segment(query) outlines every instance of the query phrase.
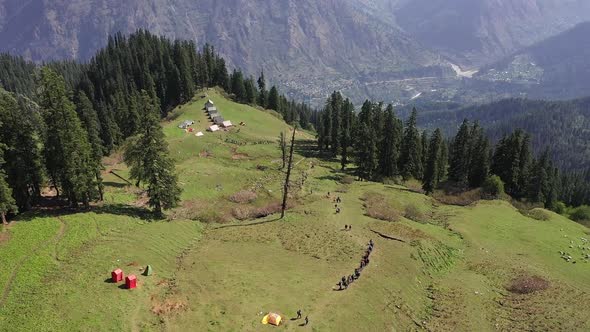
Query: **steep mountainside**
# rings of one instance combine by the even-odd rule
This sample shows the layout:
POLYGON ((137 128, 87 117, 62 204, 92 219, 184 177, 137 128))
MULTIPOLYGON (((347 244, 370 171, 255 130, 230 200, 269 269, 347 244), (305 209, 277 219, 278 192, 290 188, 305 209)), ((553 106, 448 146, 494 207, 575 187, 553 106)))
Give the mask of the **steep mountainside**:
POLYGON ((477 78, 499 82, 507 82, 515 85, 514 90, 523 89, 532 97, 573 98, 588 95, 590 91, 590 30, 590 22, 586 22, 558 35, 538 43, 512 55, 482 71, 477 78))
MULTIPOLYGON (((36 0, 32 1, 0 0, 0 51, 7 51, 37 61, 60 58, 87 59, 99 48, 105 45, 109 35, 119 31, 129 33, 141 28, 173 38, 194 40, 199 44, 212 43, 231 65, 243 68, 247 73, 256 75, 263 67, 272 83, 281 85, 290 95, 319 105, 331 91, 339 90, 359 104, 366 98, 404 104, 418 97, 436 101, 476 102, 527 93, 522 87, 494 79, 485 79, 475 82, 468 79, 473 73, 469 69, 492 63, 529 45, 559 33, 584 20, 590 20, 590 1, 582 0, 286 0, 143 0, 36 0)), ((558 91, 548 97, 563 98, 565 93, 558 91)), ((566 97, 576 97, 585 93, 579 91, 566 97)))
POLYGON ((21 54, 33 60, 46 60, 52 58, 88 58, 94 50, 106 43, 108 35, 118 31, 129 33, 138 28, 146 28, 155 33, 177 38, 192 39, 200 43, 211 42, 232 63, 254 74, 264 68, 275 81, 291 82, 293 89, 312 94, 315 85, 333 89, 345 87, 351 80, 377 72, 398 72, 438 64, 438 57, 421 46, 386 19, 380 19, 375 14, 381 6, 367 7, 354 0, 301 1, 241 0, 216 1, 212 0, 151 0, 147 1, 83 0, 44 0, 25 2, 10 0, 0 0, 0 50, 21 54))
POLYGON ((590 1, 584 0, 414 0, 408 1, 395 12, 399 24, 407 31, 417 37, 419 41, 426 45, 441 51, 455 60, 466 65, 480 65, 494 60, 568 29, 579 23, 590 19, 590 1))

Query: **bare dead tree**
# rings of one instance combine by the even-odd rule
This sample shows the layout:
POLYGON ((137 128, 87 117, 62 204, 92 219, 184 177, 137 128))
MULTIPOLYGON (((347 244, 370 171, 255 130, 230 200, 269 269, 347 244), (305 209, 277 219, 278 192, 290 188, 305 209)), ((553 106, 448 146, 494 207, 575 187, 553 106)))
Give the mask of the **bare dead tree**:
POLYGON ((297 127, 295 126, 294 125, 290 148, 289 157, 287 168, 286 178, 285 180, 283 192, 283 198, 281 214, 281 219, 283 219, 285 215, 285 211, 287 206, 287 202, 289 185, 290 177, 292 168, 293 156, 295 136, 297 127))
POLYGON ((279 146, 281 150, 282 156, 282 165, 281 169, 283 169, 286 167, 287 157, 287 144, 285 134, 284 132, 281 132, 279 136, 279 146))

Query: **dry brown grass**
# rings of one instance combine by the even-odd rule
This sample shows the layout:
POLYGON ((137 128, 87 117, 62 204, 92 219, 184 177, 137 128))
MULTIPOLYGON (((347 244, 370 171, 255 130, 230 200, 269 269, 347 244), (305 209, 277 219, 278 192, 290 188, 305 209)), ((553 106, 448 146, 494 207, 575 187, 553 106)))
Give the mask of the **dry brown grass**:
POLYGON ((335 191, 338 193, 348 193, 349 189, 349 186, 347 185, 340 185, 335 191))
POLYGON ((404 217, 411 220, 418 222, 424 222, 426 221, 426 217, 424 213, 415 205, 414 204, 410 204, 406 206, 404 213, 404 217))
POLYGON ((480 188, 461 192, 453 192, 437 191, 431 196, 443 204, 461 206, 467 206, 481 200, 481 190, 480 188))
POLYGON ((5 231, 0 231, 0 245, 1 245, 8 242, 10 238, 10 233, 5 231))
POLYGON ((542 209, 535 209, 528 211, 527 216, 536 220, 543 221, 547 221, 551 219, 551 215, 546 211, 542 209))
POLYGON ((160 316, 169 315, 179 311, 187 309, 188 305, 186 301, 182 300, 177 300, 167 299, 163 301, 159 301, 154 297, 152 297, 152 305, 151 312, 156 315, 160 316))
POLYGON ((424 190, 423 190, 421 181, 420 181, 413 179, 408 179, 410 180, 406 180, 403 185, 408 189, 413 192, 417 193, 424 194, 424 190))
POLYGON ((255 192, 246 190, 242 190, 230 196, 229 200, 232 202, 241 204, 250 203, 257 199, 258 196, 255 192))
MULTIPOLYGON (((241 206, 235 207, 232 211, 232 216, 241 221, 245 220, 262 218, 270 215, 275 214, 280 212, 282 208, 282 204, 279 202, 274 202, 261 207, 245 206, 241 206)), ((295 205, 292 203, 288 203, 287 208, 291 208, 295 205)))
POLYGON ((233 218, 228 208, 219 204, 214 206, 207 202, 196 199, 192 200, 184 201, 180 207, 173 210, 169 215, 169 219, 179 219, 198 220, 205 223, 226 223, 231 222, 233 218))
POLYGON ((120 150, 108 156, 103 158, 102 162, 107 168, 119 164, 123 163, 123 154, 120 150))
POLYGON ((212 154, 208 151, 204 150, 199 153, 199 157, 204 158, 212 157, 212 154))
POLYGON ((242 160, 250 158, 248 154, 240 153, 236 153, 232 155, 232 160, 242 160))
POLYGON ((370 192, 365 194, 362 198, 364 202, 365 211, 365 215, 377 219, 381 220, 394 222, 395 221, 399 221, 400 217, 400 213, 392 206, 387 202, 385 196, 378 193, 370 192))
POLYGON ((512 199, 511 204, 523 215, 527 217, 542 221, 547 221, 551 219, 551 217, 549 213, 543 210, 544 206, 542 203, 534 203, 524 202, 512 199))
POLYGON ((512 293, 521 294, 529 294, 531 293, 545 290, 549 288, 549 282, 546 280, 538 276, 527 276, 523 275, 516 278, 512 280, 510 284, 505 288, 512 293))
POLYGON ((347 185, 354 183, 355 180, 353 176, 348 175, 344 175, 340 180, 340 183, 347 185))

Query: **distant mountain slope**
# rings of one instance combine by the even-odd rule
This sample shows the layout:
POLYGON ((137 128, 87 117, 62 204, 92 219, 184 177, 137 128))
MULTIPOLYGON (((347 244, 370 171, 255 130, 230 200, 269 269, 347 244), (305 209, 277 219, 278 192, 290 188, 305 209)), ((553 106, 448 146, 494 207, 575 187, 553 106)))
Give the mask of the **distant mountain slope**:
POLYGON ((374 15, 382 6, 364 6, 361 0, 288 0, 284 1, 266 0, 229 0, 225 1, 207 0, 46 0, 30 1, 0 0, 0 50, 21 54, 30 59, 43 60, 58 58, 89 58, 97 48, 105 45, 109 35, 119 31, 129 33, 139 28, 146 28, 152 32, 176 38, 196 40, 200 44, 211 42, 231 64, 241 67, 250 73, 258 73, 263 67, 271 79, 287 84, 293 89, 308 94, 313 94, 319 89, 341 89, 357 78, 375 73, 401 72, 439 64, 439 57, 416 42, 386 19, 374 15))
POLYGON ((584 0, 415 0, 407 2, 395 12, 399 24, 425 45, 440 51, 460 62, 467 64, 478 65, 487 63, 563 31, 581 22, 590 20, 590 1, 584 0))
POLYGON ((590 94, 590 21, 580 24, 569 30, 522 50, 487 68, 479 74, 477 78, 498 81, 502 81, 527 86, 529 95, 535 97, 571 98, 590 94))
MULTIPOLYGON (((475 83, 461 75, 472 69, 494 62, 529 45, 562 32, 580 22, 590 19, 590 1, 583 0, 244 0, 5 0, 0 0, 0 52, 7 51, 36 61, 67 58, 87 59, 106 43, 108 36, 117 32, 130 33, 140 28, 173 38, 194 40, 199 44, 212 43, 230 65, 242 67, 249 74, 257 75, 264 67, 267 78, 274 84, 278 84, 293 97, 307 100, 318 107, 332 90, 339 90, 359 104, 366 98, 403 104, 420 93, 420 98, 437 101, 478 102, 506 96, 532 95, 523 86, 504 82, 491 88, 487 79, 475 83)), ((548 91, 548 97, 564 98, 564 93, 548 91)), ((574 93, 566 97, 577 97, 585 93, 574 93)), ((533 95, 544 97, 545 90, 533 95)))
POLYGON ((521 99, 508 99, 484 105, 440 111, 427 111, 419 113, 419 123, 426 128, 440 127, 445 129, 447 136, 454 135, 460 123, 465 119, 478 122, 487 129, 491 139, 498 140, 504 135, 518 128, 522 129, 531 134, 533 147, 538 154, 545 148, 549 148, 553 158, 561 168, 572 170, 586 170, 590 168, 590 98, 569 101, 558 101, 552 102, 521 99))

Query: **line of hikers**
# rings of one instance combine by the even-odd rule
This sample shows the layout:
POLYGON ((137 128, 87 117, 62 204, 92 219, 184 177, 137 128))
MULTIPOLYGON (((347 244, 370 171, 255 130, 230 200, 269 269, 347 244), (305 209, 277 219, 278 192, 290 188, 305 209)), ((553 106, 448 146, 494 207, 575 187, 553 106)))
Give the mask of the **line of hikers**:
MULTIPOLYGON (((337 205, 339 204, 343 203, 342 202, 341 198, 338 195, 338 197, 333 200, 333 201, 335 204, 336 215, 337 214, 339 214, 341 212, 341 208, 337 205)), ((328 197, 330 197, 330 193, 328 191, 328 197)))
POLYGON ((353 274, 348 276, 349 277, 343 276, 337 285, 339 291, 347 289, 349 285, 353 283, 355 280, 359 279, 363 270, 370 262, 370 256, 372 252, 374 247, 374 243, 372 239, 369 242, 367 249, 360 262, 360 266, 355 269, 353 274))

